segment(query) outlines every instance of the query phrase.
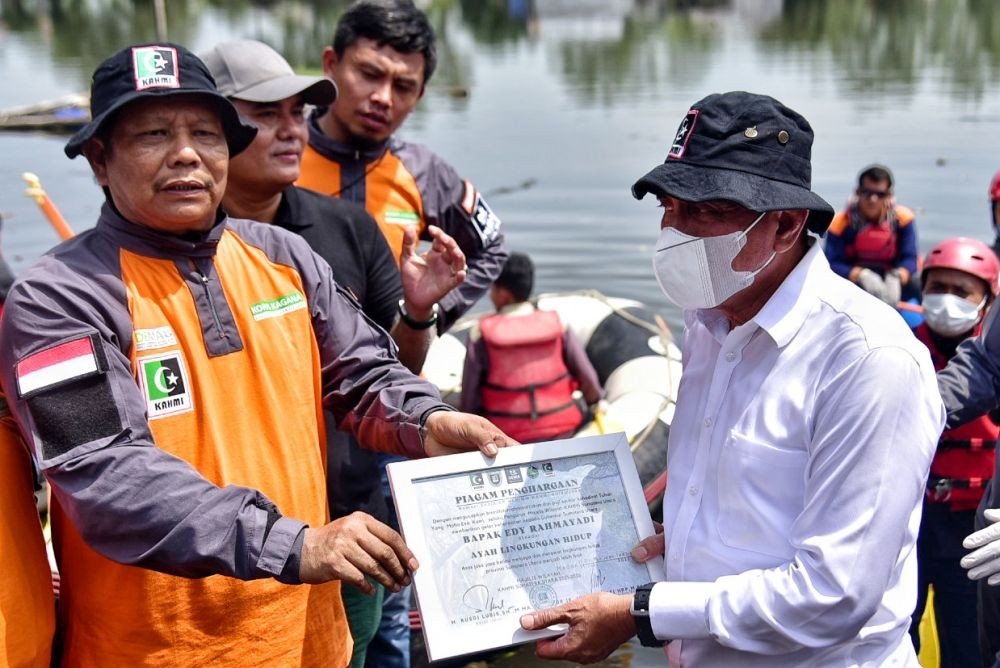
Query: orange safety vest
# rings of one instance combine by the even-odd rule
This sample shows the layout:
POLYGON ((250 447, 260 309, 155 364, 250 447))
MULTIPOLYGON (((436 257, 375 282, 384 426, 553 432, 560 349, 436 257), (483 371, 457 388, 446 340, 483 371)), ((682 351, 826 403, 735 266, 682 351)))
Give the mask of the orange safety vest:
MULTIPOLYGON (((935 456, 932 462, 928 482, 927 499, 932 502, 948 503, 950 510, 955 511, 976 509, 984 493, 985 484, 992 478, 995 462, 995 452, 1000 429, 987 414, 941 434, 935 456)), ((929 329, 924 322, 915 331, 916 337, 929 348, 935 368, 939 371, 945 367, 948 360, 936 350, 929 329)))
POLYGON ((479 324, 487 354, 487 377, 481 388, 481 404, 485 415, 507 434, 522 442, 540 441, 571 433, 581 425, 584 416, 572 395, 579 385, 570 374, 563 357, 563 329, 557 313, 537 310, 529 314, 516 316, 497 314, 482 318, 479 324))
MULTIPOLYGON (((376 221, 387 241, 398 264, 400 260, 405 229, 409 226, 415 227, 419 239, 427 228, 421 194, 415 178, 406 167, 400 158, 387 149, 383 156, 375 163, 366 169, 364 208, 376 221)), ((341 183, 340 164, 322 156, 311 146, 307 145, 303 154, 299 179, 295 182, 297 186, 329 194, 331 185, 341 183)))
POLYGON ((0 588, 0 665, 47 668, 50 664, 55 621, 55 602, 50 569, 33 492, 32 470, 30 456, 6 407, 6 399, 0 397, 2 404, 0 420, 0 505, 4 517, 0 524, 0 562, 2 569, 0 588))
MULTIPOLYGON (((213 484, 244 486, 260 490, 286 514, 317 528, 328 521, 319 351, 308 308, 290 309, 280 317, 255 318, 249 308, 232 308, 244 349, 213 357, 206 350, 193 296, 173 259, 159 259, 120 249, 119 259, 134 331, 169 331, 173 334, 150 349, 132 344, 130 356, 137 383, 149 382, 149 361, 161 356, 183 361, 193 410, 150 418, 149 423, 156 446, 188 462, 213 484), (285 411, 253 410, 256 405, 273 404, 279 396, 285 411)), ((53 523, 62 578, 60 614, 64 635, 64 666, 211 666, 215 665, 346 666, 353 647, 340 594, 340 583, 289 586, 272 579, 245 581, 218 575, 196 580, 112 562, 88 546, 58 504, 53 504, 53 523)), ((306 294, 300 275, 292 267, 278 264, 230 230, 220 238, 213 265, 231 304, 255 304, 278 295, 306 294)))

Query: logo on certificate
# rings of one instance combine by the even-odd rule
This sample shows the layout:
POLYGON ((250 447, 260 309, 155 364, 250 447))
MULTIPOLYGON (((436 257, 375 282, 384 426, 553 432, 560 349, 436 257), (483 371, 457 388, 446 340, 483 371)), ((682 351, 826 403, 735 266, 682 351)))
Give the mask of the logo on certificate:
POLYGON ((546 476, 550 476, 554 475, 554 468, 552 462, 546 462, 542 464, 542 470, 546 476))
POLYGON ((482 471, 470 473, 470 479, 472 486, 477 488, 484 486, 484 479, 482 471))
POLYGON ((528 465, 527 473, 528 477, 532 479, 538 477, 539 473, 539 468, 533 464, 528 465))
POLYGON ((523 477, 521 471, 519 467, 509 467, 505 469, 506 480, 508 484, 518 483, 523 482, 523 477))
POLYGON ((488 474, 490 483, 494 486, 499 486, 502 480, 501 475, 499 471, 490 471, 488 474))
POLYGON ((531 588, 529 595, 530 600, 535 609, 541 609, 551 607, 558 604, 556 591, 550 586, 546 584, 538 584, 531 588))

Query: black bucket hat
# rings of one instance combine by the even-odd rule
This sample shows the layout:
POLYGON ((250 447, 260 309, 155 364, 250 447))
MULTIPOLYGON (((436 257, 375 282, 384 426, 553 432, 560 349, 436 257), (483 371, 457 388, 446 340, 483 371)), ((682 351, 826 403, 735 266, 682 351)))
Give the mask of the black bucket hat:
POLYGON ((736 91, 706 97, 694 104, 682 120, 665 160, 635 183, 631 189, 638 200, 650 192, 668 195, 685 201, 698 202, 716 199, 730 200, 757 212, 783 210, 808 209, 807 229, 817 234, 824 234, 835 212, 826 201, 811 191, 811 147, 814 134, 806 119, 769 96, 736 91))
POLYGON ((253 141, 257 131, 256 127, 242 120, 232 103, 218 92, 215 82, 204 63, 195 55, 182 46, 170 43, 137 45, 125 47, 104 61, 94 72, 91 89, 91 122, 82 128, 69 140, 64 149, 67 156, 73 158, 81 154, 83 145, 96 134, 126 105, 144 98, 184 95, 200 95, 214 103, 219 113, 231 157, 242 151, 253 141))

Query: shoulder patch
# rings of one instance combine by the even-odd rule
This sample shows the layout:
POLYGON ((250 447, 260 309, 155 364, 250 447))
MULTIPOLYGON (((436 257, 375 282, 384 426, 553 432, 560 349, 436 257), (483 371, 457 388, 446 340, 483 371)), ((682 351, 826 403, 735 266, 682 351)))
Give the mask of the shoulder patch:
POLYGON ((18 361, 16 365, 16 374, 19 396, 25 399, 42 391, 95 375, 103 373, 107 367, 99 346, 95 342, 93 334, 70 340, 27 356, 18 361))
POLYGON ((186 412, 193 410, 189 379, 182 355, 178 352, 137 358, 138 375, 146 403, 149 419, 186 412))
POLYGON ((500 231, 501 221, 492 211, 480 193, 476 192, 474 202, 470 219, 479 236, 483 246, 493 241, 500 231))

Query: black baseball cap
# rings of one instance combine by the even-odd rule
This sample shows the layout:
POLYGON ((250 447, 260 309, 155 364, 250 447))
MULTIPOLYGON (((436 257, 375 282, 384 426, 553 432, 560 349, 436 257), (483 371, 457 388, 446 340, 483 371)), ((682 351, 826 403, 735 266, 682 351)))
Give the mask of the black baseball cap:
POLYGON ((672 196, 684 201, 697 202, 718 199, 730 200, 757 212, 808 209, 807 229, 817 234, 824 234, 835 212, 826 201, 811 191, 811 148, 814 134, 811 127, 804 117, 769 96, 738 91, 707 96, 693 105, 682 120, 664 161, 632 185, 633 196, 640 199, 650 192, 672 196))
POLYGON ((83 145, 103 128, 125 106, 140 99, 184 95, 202 95, 214 104, 219 114, 231 157, 242 151, 253 141, 257 131, 256 127, 242 120, 232 103, 218 92, 215 82, 204 63, 195 55, 182 46, 170 43, 133 45, 123 48, 100 64, 93 74, 90 100, 92 121, 71 137, 63 150, 71 159, 81 154, 83 145))

